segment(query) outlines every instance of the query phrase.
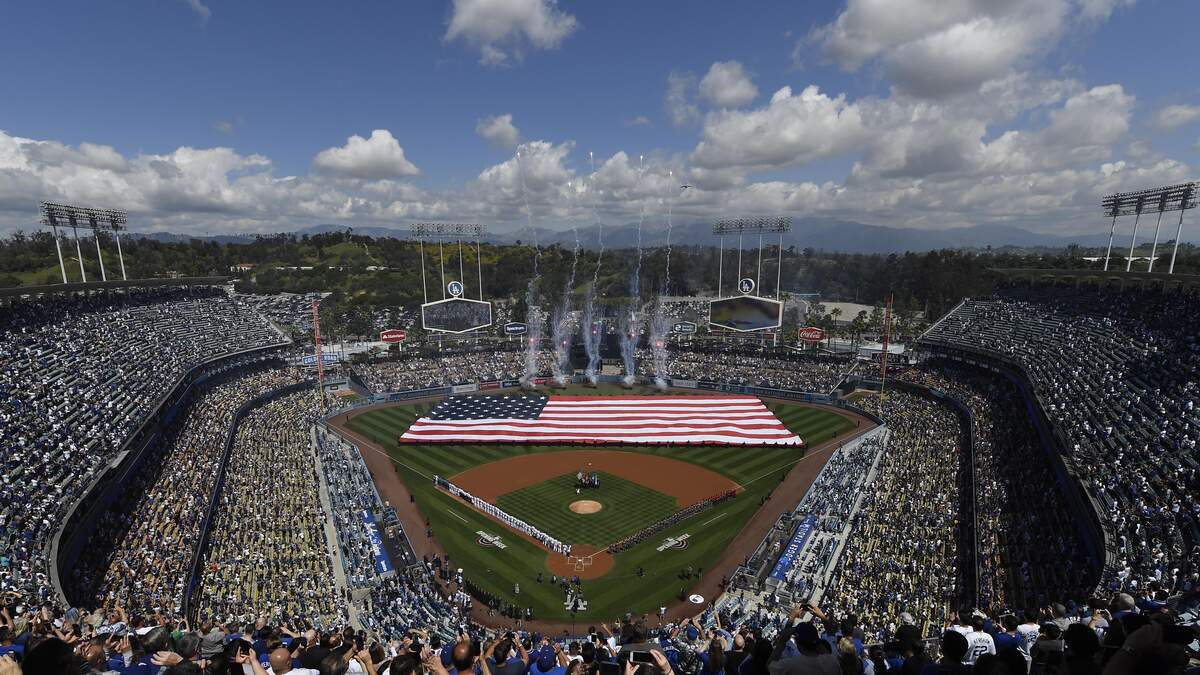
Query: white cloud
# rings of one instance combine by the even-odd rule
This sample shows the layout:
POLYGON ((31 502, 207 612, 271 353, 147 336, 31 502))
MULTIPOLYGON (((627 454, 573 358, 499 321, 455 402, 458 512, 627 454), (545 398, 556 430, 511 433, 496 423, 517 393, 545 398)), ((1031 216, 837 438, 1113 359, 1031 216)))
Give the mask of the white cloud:
POLYGON ((688 73, 670 72, 667 79, 667 89, 664 98, 664 109, 673 125, 677 127, 683 127, 699 119, 700 113, 698 108, 694 102, 694 93, 696 86, 696 77, 692 74, 688 73))
POLYGON ((802 163, 847 152, 864 143, 867 131, 858 107, 847 102, 844 96, 832 98, 820 92, 816 86, 809 86, 795 96, 790 87, 784 87, 775 93, 766 107, 748 111, 721 111, 710 113, 705 119, 701 141, 691 155, 692 163, 709 169, 726 167, 767 168, 802 163))
POLYGON ((342 177, 360 179, 384 179, 418 175, 420 170, 405 157, 404 150, 388 130, 376 128, 368 139, 353 134, 344 146, 325 149, 316 155, 313 165, 319 172, 342 177))
POLYGON ((478 120, 475 129, 478 135, 499 147, 511 148, 516 146, 520 137, 519 130, 513 125, 511 113, 502 115, 485 117, 478 120))
POLYGON ((1194 123, 1200 119, 1200 106, 1181 104, 1173 104, 1161 108, 1154 116, 1153 121, 1154 125, 1163 130, 1173 130, 1194 123))
POLYGON ((730 108, 741 107, 753 101, 758 94, 758 90, 740 62, 736 61, 714 62, 699 84, 699 95, 718 106, 730 108))
POLYGON ((877 61, 899 92, 933 99, 976 90, 980 85, 1022 65, 1056 45, 1068 26, 1107 18, 1115 6, 1131 4, 1131 0, 850 0, 834 21, 811 32, 808 41, 818 43, 824 55, 844 69, 853 70, 877 61))
POLYGON ((225 134, 231 134, 235 128, 234 122, 227 120, 219 120, 214 125, 214 129, 225 134))
POLYGON ((1082 15, 1086 18, 1093 19, 1105 19, 1109 17, 1113 11, 1119 7, 1132 7, 1136 2, 1136 0, 1079 0, 1082 15))
POLYGON ((630 127, 637 127, 641 126, 648 127, 653 125, 648 116, 641 115, 630 119, 625 122, 625 126, 630 127))
POLYGON ((192 11, 200 18, 202 23, 207 23, 211 16, 211 9, 203 3, 202 0, 185 0, 192 11))
MULTIPOLYGON (((39 198, 129 208, 134 229, 201 233, 292 230, 313 223, 374 224, 424 218, 469 219, 502 228, 524 225, 527 202, 538 227, 591 221, 592 205, 605 222, 627 222, 645 208, 648 223, 664 221, 668 196, 679 222, 695 222, 726 213, 818 215, 873 223, 934 228, 990 222, 1011 223, 1044 230, 1083 231, 1094 224, 1095 201, 1101 194, 1188 179, 1188 165, 1150 150, 1130 134, 1135 98, 1116 83, 1087 87, 1075 80, 1046 80, 1011 71, 984 83, 979 94, 928 99, 899 94, 853 98, 809 88, 783 88, 754 108, 713 110, 704 116, 695 150, 685 155, 649 154, 644 160, 623 150, 595 159, 595 174, 580 174, 577 168, 591 166, 570 141, 531 140, 517 145, 517 155, 480 171, 462 189, 430 191, 403 179, 417 172, 390 133, 381 130, 318 154, 312 175, 276 177, 270 159, 224 147, 181 147, 169 152, 125 157, 109 146, 95 143, 72 145, 0 134, 0 231, 33 223, 39 198), (809 180, 788 177, 791 169, 827 160, 853 164, 844 174, 809 180)), ((503 115, 480 124, 480 132, 513 124, 503 115)), ((694 77, 685 92, 698 95, 694 77)))
POLYGON ((503 65, 515 57, 519 59, 527 45, 539 49, 555 49, 579 27, 575 17, 559 9, 556 0, 453 0, 453 12, 445 37, 449 41, 461 39, 481 50, 480 62, 485 65, 503 65))

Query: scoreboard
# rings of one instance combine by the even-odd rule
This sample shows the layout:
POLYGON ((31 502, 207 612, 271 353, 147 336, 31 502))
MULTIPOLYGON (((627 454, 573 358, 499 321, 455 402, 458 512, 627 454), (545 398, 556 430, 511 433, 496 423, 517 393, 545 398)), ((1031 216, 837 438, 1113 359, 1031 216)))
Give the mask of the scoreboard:
POLYGON ((487 327, 492 324, 492 306, 490 302, 457 298, 451 298, 444 300, 422 304, 422 325, 425 330, 430 331, 460 334, 487 327))

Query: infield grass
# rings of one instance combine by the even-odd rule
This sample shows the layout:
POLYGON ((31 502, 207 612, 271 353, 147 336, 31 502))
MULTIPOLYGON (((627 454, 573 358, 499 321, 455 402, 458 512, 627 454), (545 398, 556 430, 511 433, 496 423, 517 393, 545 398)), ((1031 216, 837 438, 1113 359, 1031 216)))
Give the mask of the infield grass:
MULTIPOLYGON (((580 448, 556 445, 432 445, 398 444, 396 440, 413 421, 433 407, 431 402, 371 410, 355 417, 346 426, 385 448, 443 547, 475 583, 507 601, 534 608, 535 619, 572 620, 558 588, 535 580, 539 572, 548 580, 546 551, 432 486, 432 475, 453 476, 469 468, 514 456, 533 453, 571 451, 580 448), (501 536, 507 549, 486 548, 477 545, 478 531, 501 536), (512 594, 514 583, 520 583, 520 596, 512 594)), ((578 620, 610 620, 626 612, 655 612, 695 582, 682 580, 678 574, 686 567, 705 568, 717 559, 791 467, 803 458, 803 451, 788 447, 666 446, 622 446, 621 451, 665 456, 703 466, 746 487, 735 499, 683 521, 614 557, 614 568, 601 578, 583 582, 589 609, 579 614, 578 620), (667 537, 690 534, 686 549, 655 550, 667 537)), ((770 402, 767 406, 810 447, 853 429, 855 423, 833 412, 816 407, 770 402)), ((546 502, 527 501, 513 508, 513 515, 530 520, 545 516, 577 499, 586 498, 606 502, 617 478, 602 475, 600 496, 566 494, 548 498, 546 502)), ((634 531, 660 518, 654 500, 623 506, 638 523, 634 531)), ((580 528, 572 535, 559 537, 569 543, 592 543, 584 539, 595 537, 597 547, 619 538, 580 528)), ((649 394, 652 390, 633 391, 603 386, 598 389, 576 387, 564 393, 596 395, 649 394)), ((504 498, 543 486, 555 479, 501 496, 502 508, 504 498)), ((423 537, 424 532, 409 532, 410 537, 423 537)))
POLYGON ((647 487, 604 472, 598 472, 600 484, 599 490, 585 490, 576 495, 576 475, 572 473, 556 477, 500 496, 496 501, 497 506, 519 517, 557 539, 574 544, 587 544, 602 548, 672 514, 681 508, 675 499, 647 487), (570 511, 571 502, 587 499, 599 502, 603 507, 597 513, 581 514, 570 511))

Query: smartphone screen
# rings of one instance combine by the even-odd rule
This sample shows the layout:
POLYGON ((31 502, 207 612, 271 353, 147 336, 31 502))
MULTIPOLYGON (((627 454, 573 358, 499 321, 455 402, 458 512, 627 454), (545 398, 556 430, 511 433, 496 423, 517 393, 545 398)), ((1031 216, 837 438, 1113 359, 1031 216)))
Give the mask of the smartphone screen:
POLYGON ((652 654, 647 651, 629 651, 629 660, 634 663, 645 664, 649 664, 653 665, 655 661, 652 654))

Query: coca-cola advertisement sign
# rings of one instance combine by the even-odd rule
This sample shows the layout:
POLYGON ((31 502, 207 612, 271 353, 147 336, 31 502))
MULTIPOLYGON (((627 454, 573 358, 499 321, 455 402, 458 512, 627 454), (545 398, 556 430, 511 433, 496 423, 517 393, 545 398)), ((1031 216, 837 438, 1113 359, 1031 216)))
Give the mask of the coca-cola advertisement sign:
POLYGON ((824 341, 826 335, 824 330, 818 327, 809 326, 800 328, 799 333, 799 339, 803 341, 814 342, 824 341))

